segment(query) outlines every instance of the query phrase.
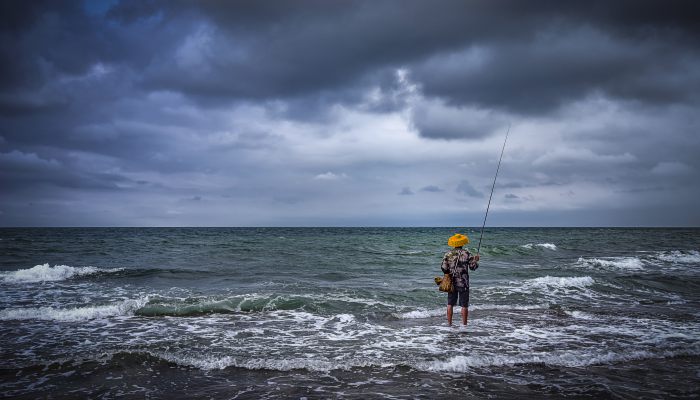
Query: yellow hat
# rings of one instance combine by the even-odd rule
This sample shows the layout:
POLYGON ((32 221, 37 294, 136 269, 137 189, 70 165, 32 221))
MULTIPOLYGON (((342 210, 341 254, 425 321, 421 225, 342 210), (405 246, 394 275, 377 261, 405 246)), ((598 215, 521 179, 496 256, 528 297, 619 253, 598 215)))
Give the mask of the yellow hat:
POLYGON ((465 235, 460 234, 456 234, 451 237, 450 237, 448 241, 448 245, 452 247, 461 247, 464 245, 469 243, 469 238, 465 235))

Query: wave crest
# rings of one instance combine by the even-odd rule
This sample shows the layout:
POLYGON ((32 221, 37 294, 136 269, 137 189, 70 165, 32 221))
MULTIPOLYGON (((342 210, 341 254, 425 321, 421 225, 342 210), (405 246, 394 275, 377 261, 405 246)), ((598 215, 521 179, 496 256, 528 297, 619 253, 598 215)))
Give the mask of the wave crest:
POLYGON ((608 259, 590 258, 586 258, 580 257, 577 261, 577 265, 587 267, 608 268, 628 270, 640 270, 644 269, 644 264, 638 257, 612 257, 608 259))
POLYGON ((458 355, 443 361, 431 361, 419 363, 415 366, 420 370, 435 372, 468 372, 471 368, 509 366, 525 364, 543 364, 553 366, 576 367, 584 367, 593 365, 608 364, 630 361, 660 358, 671 358, 681 356, 695 356, 700 354, 700 349, 691 347, 687 349, 653 352, 645 350, 630 351, 617 353, 611 352, 593 354, 582 351, 571 351, 555 353, 542 353, 523 355, 494 355, 470 356, 458 355))
POLYGON ((684 349, 672 349, 656 351, 642 349, 625 351, 593 352, 586 350, 580 350, 524 354, 470 355, 457 355, 444 360, 432 360, 401 362, 397 360, 380 361, 372 358, 354 357, 345 359, 303 358, 248 358, 217 354, 197 353, 199 354, 152 351, 122 352, 110 354, 110 358, 117 356, 148 357, 182 366, 191 367, 203 370, 222 370, 228 368, 238 368, 250 370, 284 371, 299 370, 326 372, 337 370, 350 370, 354 368, 390 368, 400 366, 406 366, 420 371, 437 372, 453 372, 464 373, 476 368, 482 368, 537 364, 560 367, 583 367, 651 359, 665 359, 683 356, 700 356, 699 346, 692 346, 684 349))
POLYGON ((696 251, 677 251, 662 252, 658 253, 655 258, 660 259, 658 260, 674 263, 700 263, 700 252, 696 251))
POLYGON ((581 288, 593 285, 595 282, 592 277, 588 276, 578 277, 561 277, 546 276, 542 277, 536 278, 525 281, 527 286, 546 287, 568 288, 573 287, 581 288))
POLYGON ((537 247, 550 250, 557 250, 557 246, 555 244, 551 243, 539 243, 535 244, 529 243, 527 244, 519 246, 522 248, 529 249, 533 249, 533 247, 537 247))
POLYGON ((118 272, 123 270, 123 268, 102 269, 90 266, 84 267, 73 267, 65 265, 56 265, 52 267, 47 263, 41 265, 37 265, 31 268, 14 271, 8 271, 4 272, 0 275, 5 282, 14 283, 26 283, 52 281, 61 281, 70 279, 74 277, 118 272))
POLYGON ((145 298, 126 300, 115 304, 83 307, 69 308, 65 309, 49 307, 25 308, 15 308, 0 310, 0 320, 38 320, 68 322, 82 321, 119 316, 126 316, 133 315, 135 311, 142 307, 148 302, 148 297, 145 298))

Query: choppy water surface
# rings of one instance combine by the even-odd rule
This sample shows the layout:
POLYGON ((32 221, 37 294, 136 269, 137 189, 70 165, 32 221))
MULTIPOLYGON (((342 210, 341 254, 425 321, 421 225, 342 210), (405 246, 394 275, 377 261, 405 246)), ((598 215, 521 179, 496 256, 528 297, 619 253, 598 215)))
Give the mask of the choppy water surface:
POLYGON ((470 320, 467 330, 445 326, 445 296, 432 283, 449 236, 457 231, 478 237, 474 229, 437 228, 161 229, 0 229, 0 320, 1 394, 5 397, 150 397, 161 398, 207 396, 217 398, 519 397, 694 398, 700 394, 700 229, 492 229, 486 231, 481 266, 472 276, 470 320))

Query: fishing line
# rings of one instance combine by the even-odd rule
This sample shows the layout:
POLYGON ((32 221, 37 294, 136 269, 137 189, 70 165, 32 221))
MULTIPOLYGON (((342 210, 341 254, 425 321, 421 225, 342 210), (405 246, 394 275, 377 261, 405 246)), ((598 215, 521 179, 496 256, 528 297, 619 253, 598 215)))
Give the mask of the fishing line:
POLYGON ((477 255, 481 254, 480 253, 480 248, 483 236, 484 229, 490 206, 491 201, 495 186, 496 181, 500 168, 501 162, 508 137, 511 126, 510 122, 508 128, 505 138, 499 160, 496 173, 494 179, 486 211, 481 230, 481 232, 477 251, 477 255))

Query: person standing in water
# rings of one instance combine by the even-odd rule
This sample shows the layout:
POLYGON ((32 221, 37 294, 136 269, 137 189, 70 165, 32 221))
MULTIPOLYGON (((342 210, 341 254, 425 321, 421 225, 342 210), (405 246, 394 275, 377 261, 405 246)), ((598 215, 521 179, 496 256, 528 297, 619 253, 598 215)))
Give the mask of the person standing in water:
POLYGON ((478 267, 479 255, 472 256, 463 246, 469 243, 469 239, 466 235, 456 234, 449 238, 448 243, 453 249, 445 253, 441 265, 442 272, 451 275, 454 291, 448 293, 447 317, 448 325, 452 326, 453 308, 458 302, 461 307, 461 317, 463 325, 467 325, 469 300, 469 275, 468 270, 475 271, 478 267))

